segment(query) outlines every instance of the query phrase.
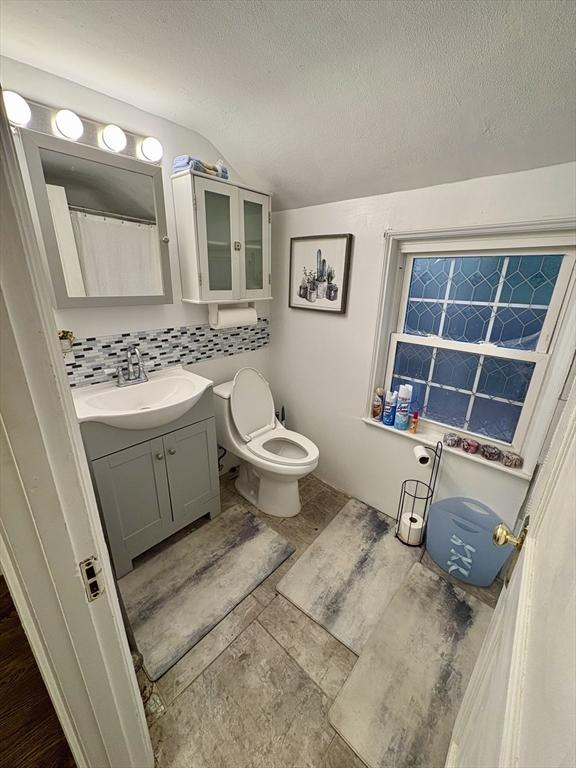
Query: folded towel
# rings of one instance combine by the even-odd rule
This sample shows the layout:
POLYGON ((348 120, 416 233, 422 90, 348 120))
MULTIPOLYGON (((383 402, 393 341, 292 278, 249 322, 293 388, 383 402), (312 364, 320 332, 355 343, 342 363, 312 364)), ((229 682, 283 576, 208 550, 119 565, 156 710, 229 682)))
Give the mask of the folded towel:
POLYGON ((175 173, 180 171, 189 170, 225 179, 229 178, 228 169, 220 162, 213 164, 202 161, 189 155, 181 155, 174 158, 173 165, 173 172, 175 173))

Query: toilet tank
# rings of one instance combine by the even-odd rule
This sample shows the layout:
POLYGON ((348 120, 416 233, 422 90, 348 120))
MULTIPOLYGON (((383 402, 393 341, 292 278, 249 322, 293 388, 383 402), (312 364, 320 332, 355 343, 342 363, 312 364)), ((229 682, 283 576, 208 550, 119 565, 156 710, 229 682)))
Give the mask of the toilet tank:
POLYGON ((217 439, 219 444, 228 449, 227 446, 232 429, 230 409, 230 398, 232 390, 233 381, 229 381, 220 384, 213 387, 214 407, 216 423, 217 439))

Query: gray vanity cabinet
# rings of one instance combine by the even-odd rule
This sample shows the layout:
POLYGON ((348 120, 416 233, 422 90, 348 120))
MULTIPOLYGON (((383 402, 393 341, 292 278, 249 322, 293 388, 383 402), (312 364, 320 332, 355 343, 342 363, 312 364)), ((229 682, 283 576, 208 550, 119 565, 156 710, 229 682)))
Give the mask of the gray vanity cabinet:
POLYGON ((132 558, 145 551, 171 534, 171 513, 170 494, 164 459, 163 438, 158 438, 120 451, 92 462, 92 470, 106 527, 109 544, 118 578, 132 569, 132 558))
POLYGON ((118 579, 132 570, 132 559, 195 520, 208 514, 213 517, 220 512, 219 482, 216 434, 211 389, 192 410, 170 425, 149 430, 136 431, 120 430, 101 424, 91 423, 82 424, 82 433, 111 555, 118 579))
POLYGON ((217 466, 216 432, 213 418, 173 432, 163 438, 166 455, 166 465, 170 494, 173 520, 177 523, 187 523, 202 515, 203 505, 218 493, 219 480, 217 466))

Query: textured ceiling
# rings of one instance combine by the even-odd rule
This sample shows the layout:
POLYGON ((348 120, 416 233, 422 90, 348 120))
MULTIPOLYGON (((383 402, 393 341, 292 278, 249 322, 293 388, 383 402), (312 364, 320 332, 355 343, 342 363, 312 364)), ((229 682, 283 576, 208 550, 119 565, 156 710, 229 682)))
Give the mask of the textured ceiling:
POLYGON ((2 54, 105 93, 200 132, 213 142, 243 177, 275 193, 274 208, 290 208, 565 162, 575 158, 574 41, 576 37, 576 3, 571 0, 352 0, 191 0, 187 1, 109 0, 2 0, 2 54))

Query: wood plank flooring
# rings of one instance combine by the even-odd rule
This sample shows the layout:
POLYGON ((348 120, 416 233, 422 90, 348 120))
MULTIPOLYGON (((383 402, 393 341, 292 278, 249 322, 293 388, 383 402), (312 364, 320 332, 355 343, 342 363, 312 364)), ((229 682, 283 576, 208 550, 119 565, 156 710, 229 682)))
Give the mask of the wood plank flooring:
POLYGON ((0 575, 0 768, 74 768, 75 764, 61 727, 18 616, 4 579, 0 575))

